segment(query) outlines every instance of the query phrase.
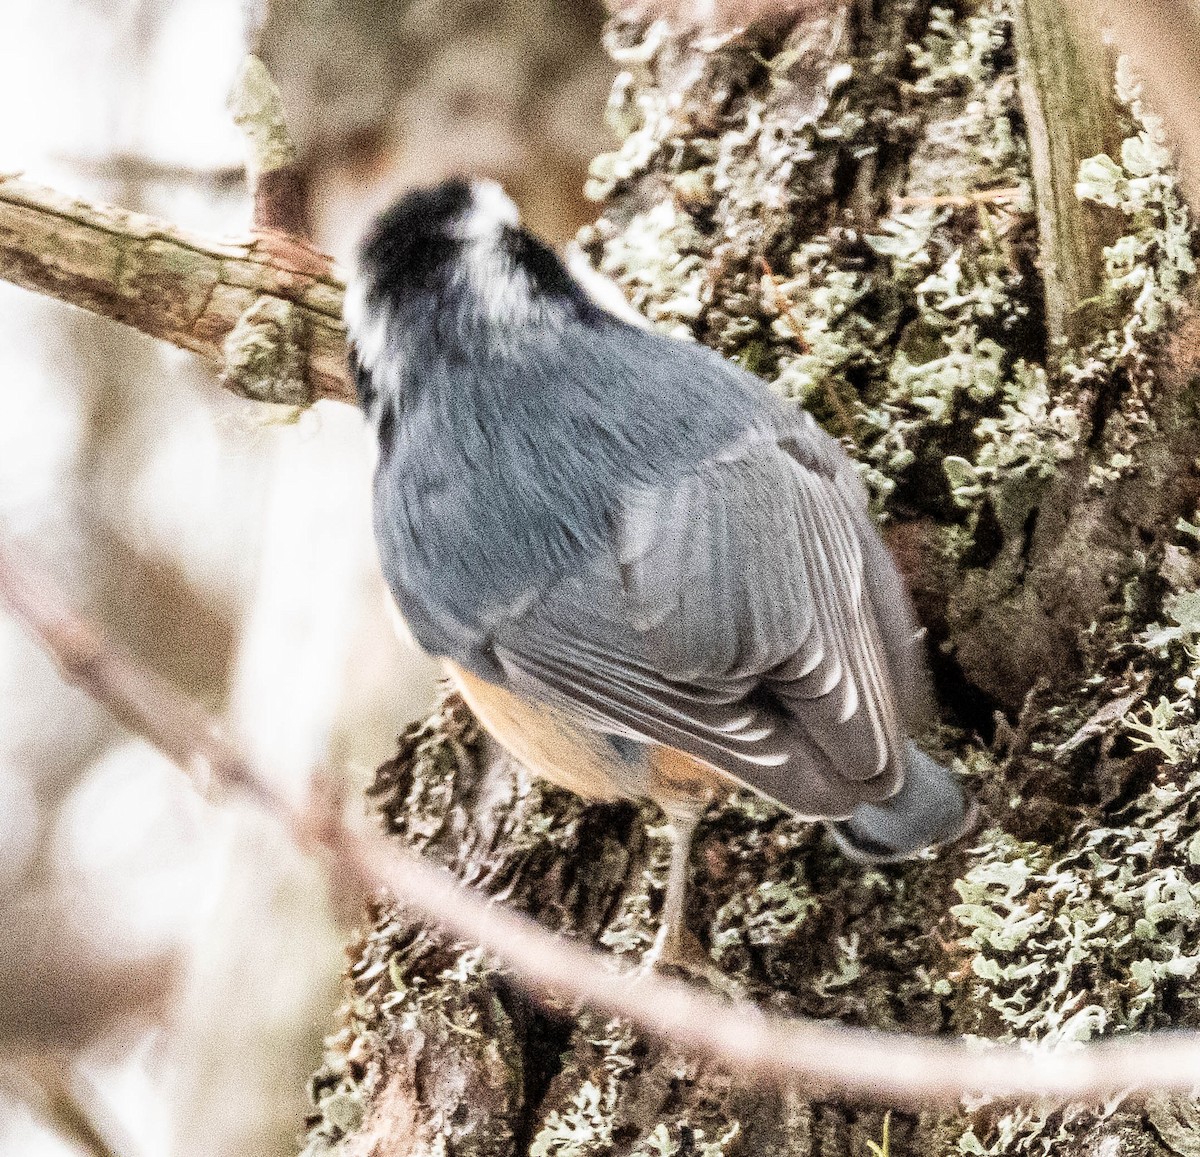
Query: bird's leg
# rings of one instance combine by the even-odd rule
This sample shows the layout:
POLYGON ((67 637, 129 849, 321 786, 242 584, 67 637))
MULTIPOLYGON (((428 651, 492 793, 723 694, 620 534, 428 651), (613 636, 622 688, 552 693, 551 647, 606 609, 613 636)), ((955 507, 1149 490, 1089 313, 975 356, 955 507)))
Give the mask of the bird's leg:
POLYGON ((645 962, 648 967, 659 968, 675 965, 694 972, 700 947, 689 937, 686 925, 689 859, 694 833, 703 812, 703 804, 673 803, 664 807, 671 839, 671 856, 659 931, 645 962))
POLYGON ((696 936, 689 931, 686 924, 688 888, 688 869, 694 833, 708 801, 708 793, 685 801, 676 798, 660 803, 667 818, 671 841, 671 857, 659 931, 653 945, 644 958, 641 972, 675 967, 694 978, 703 980, 713 989, 732 999, 745 999, 745 993, 737 982, 724 975, 711 959, 696 936))
POLYGON ((725 783, 715 772, 684 752, 662 745, 651 745, 647 757, 647 775, 641 789, 663 810, 671 840, 671 856, 659 932, 645 960, 646 969, 675 965, 692 972, 713 970, 711 961, 696 938, 688 934, 686 923, 689 857, 695 830, 708 805, 725 783))

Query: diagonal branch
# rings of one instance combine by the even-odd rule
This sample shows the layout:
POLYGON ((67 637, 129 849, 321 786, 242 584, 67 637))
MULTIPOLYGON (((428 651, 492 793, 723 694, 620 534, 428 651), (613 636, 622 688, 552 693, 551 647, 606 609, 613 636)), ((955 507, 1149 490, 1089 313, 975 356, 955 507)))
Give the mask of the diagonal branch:
POLYGON ((291 803, 221 735, 215 722, 174 688, 157 678, 64 608, 53 589, 0 548, 0 596, 59 665, 65 678, 80 686, 181 767, 251 797, 304 844, 322 849, 331 875, 364 898, 384 891, 451 933, 481 945, 504 961, 516 981, 537 999, 555 993, 630 1020, 649 1033, 728 1066, 744 1080, 765 1079, 782 1085, 801 1081, 807 1097, 917 1106, 957 1104, 964 1096, 984 1094, 1006 1100, 1099 1101, 1136 1091, 1163 1090, 1187 1093, 1200 1083, 1200 1033, 1174 1032, 1092 1044, 1069 1051, 1037 1051, 1009 1044, 987 1045, 927 1039, 765 1014, 749 1003, 726 1003, 677 981, 616 973, 611 960, 592 950, 558 938, 529 919, 496 906, 408 850, 378 835, 355 833, 341 818, 291 803))
MULTIPOLYGON (((224 373, 228 363, 227 344, 240 320, 253 311, 288 318, 287 340, 298 347, 298 378, 305 395, 254 393, 260 400, 298 402, 329 398, 350 402, 355 398, 345 367, 345 332, 341 320, 343 286, 330 259, 281 234, 263 231, 241 241, 218 241, 186 232, 147 216, 89 203, 10 175, 0 178, 0 278, 79 306, 196 353, 224 373)), ((227 378, 230 388, 249 392, 242 376, 227 378)))
POLYGON ((0 1067, 0 1087, 29 1105, 61 1138, 94 1157, 134 1157, 138 1150, 88 1080, 82 1078, 67 1055, 47 1054, 16 1059, 0 1067))

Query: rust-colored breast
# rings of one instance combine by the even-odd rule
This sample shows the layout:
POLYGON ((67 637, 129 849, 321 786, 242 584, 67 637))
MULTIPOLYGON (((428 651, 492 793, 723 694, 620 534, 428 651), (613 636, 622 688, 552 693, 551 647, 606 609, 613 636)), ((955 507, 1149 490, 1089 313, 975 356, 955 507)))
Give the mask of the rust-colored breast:
POLYGON ((445 662, 447 673, 484 728, 520 762, 539 776, 587 798, 605 800, 648 797, 663 805, 677 799, 701 802, 739 787, 737 779, 685 753, 657 744, 646 745, 644 760, 622 758, 603 735, 579 724, 554 709, 519 698, 508 691, 479 679, 451 662, 445 662))

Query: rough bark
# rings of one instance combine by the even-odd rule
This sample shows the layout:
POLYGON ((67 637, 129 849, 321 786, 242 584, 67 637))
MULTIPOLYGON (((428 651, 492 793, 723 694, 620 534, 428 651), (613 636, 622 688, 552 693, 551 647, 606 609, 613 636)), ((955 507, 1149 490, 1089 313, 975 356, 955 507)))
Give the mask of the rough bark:
MULTIPOLYGON (((942 7, 909 1, 802 13, 791 26, 697 45, 658 26, 618 17, 608 38, 621 73, 609 111, 624 143, 594 164, 591 191, 605 210, 582 242, 657 325, 709 343, 772 379, 853 444, 929 629, 945 716, 940 745, 960 758, 985 807, 978 840, 928 860, 871 871, 845 862, 818 832, 747 794, 711 810, 697 837, 689 922, 727 977, 768 1007, 919 1033, 976 1033, 1057 1043, 1154 1026, 1200 1024, 1194 943, 1200 923, 1200 729, 1191 700, 1200 671, 1196 365, 1198 322, 1180 298, 1192 269, 1190 228, 1154 122, 1127 75, 1119 79, 1113 154, 1079 158, 1078 192, 1113 244, 1093 251, 1095 296, 1070 327, 1049 319, 1042 276, 1058 231, 1037 228, 1010 6, 1001 0, 942 7), (1066 351, 1050 348, 1055 323, 1073 338, 1066 351)), ((308 1152, 529 1155, 862 1154, 882 1138, 883 1114, 762 1089, 639 1040, 625 1025, 519 1000, 490 962, 384 909, 351 954, 344 1025, 316 1079, 308 1152)), ((528 780, 479 736, 460 705, 450 700, 379 772, 374 796, 387 825, 469 880, 563 932, 602 943, 632 966, 654 934, 668 851, 652 808, 591 806, 528 780)), ((1200 1151, 1200 1123, 1190 1106, 1160 1098, 1143 1108, 899 1114, 891 1122, 892 1153, 1190 1153, 1200 1151)))
POLYGON ((1094 155, 1118 153, 1121 141, 1120 114, 1112 84, 1114 60, 1097 38, 1081 39, 1066 5, 1059 0, 1016 0, 1012 17, 1018 82, 1039 232, 1039 252, 1047 331, 1052 351, 1063 350, 1068 340, 1079 341, 1087 336, 1086 304, 1101 293, 1104 271, 1103 249, 1121 235, 1118 220, 1075 194, 1080 163, 1094 155))

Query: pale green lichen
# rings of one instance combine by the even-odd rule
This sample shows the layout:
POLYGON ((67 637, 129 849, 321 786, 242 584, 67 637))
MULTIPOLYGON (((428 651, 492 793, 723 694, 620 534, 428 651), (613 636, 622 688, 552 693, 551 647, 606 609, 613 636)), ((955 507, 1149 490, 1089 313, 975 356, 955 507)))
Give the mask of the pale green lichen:
MULTIPOLYGON (((1200 988, 1194 982, 1200 963, 1196 948, 1200 927, 1200 821, 1193 802, 1200 785, 1193 765, 1185 782, 1152 784, 1116 822, 1102 823, 1076 833, 1069 851, 1059 855, 995 829, 983 834, 980 860, 956 885, 963 901, 951 911, 965 930, 963 943, 970 950, 971 1004, 979 1009, 979 1029, 990 1035, 1037 1042, 1039 1048, 1063 1047, 1096 1035, 1190 1022, 1200 1014, 1200 988)), ((1002 1115, 989 1132, 976 1125, 964 1133, 958 1150, 969 1154, 1056 1153, 1077 1128, 1087 1128, 1096 1118, 1077 1109, 1053 1113, 1028 1108, 1002 1115)))
POLYGON ((610 951, 641 957, 652 947, 659 929, 660 920, 652 905, 652 896, 665 896, 672 846, 673 830, 668 823, 647 827, 646 834, 652 842, 652 853, 634 887, 626 889, 616 910, 600 936, 599 943, 610 951))
POLYGON ((611 1142, 613 1096, 611 1092, 606 1096, 604 1091, 590 1081, 585 1081, 572 1099, 570 1107, 561 1112, 553 1111, 530 1147, 530 1157, 581 1157, 606 1151, 611 1142))
POLYGON ((993 398, 1005 388, 1008 358, 998 339, 1021 323, 1028 309, 1020 272, 1013 264, 1010 234, 1028 211, 1027 170, 1023 147, 1011 128, 1016 111, 1015 77, 1002 55, 1012 29, 1007 5, 992 2, 964 20, 947 8, 934 8, 926 38, 914 49, 915 91, 948 114, 931 120, 926 128, 930 154, 910 177, 907 201, 883 216, 868 242, 881 261, 881 273, 917 315, 901 329, 878 396, 866 400, 859 434, 866 458, 866 479, 881 500, 892 494, 898 477, 917 463, 923 445, 940 426, 948 432, 974 414, 986 414, 993 398), (1006 196, 990 199, 986 193, 998 187, 1006 196), (972 94, 965 102, 954 97, 965 90, 972 94), (944 203, 958 195, 962 203, 944 203))
POLYGON ((691 1132, 686 1143, 679 1137, 672 1136, 671 1131, 665 1124, 660 1123, 644 1141, 631 1151, 630 1157, 725 1157, 737 1151, 735 1144, 741 1132, 739 1123, 735 1121, 714 1141, 706 1141, 704 1130, 698 1129, 691 1132))
POLYGON ((800 875, 793 875, 786 879, 765 881, 749 892, 736 895, 718 909, 710 927, 712 951, 717 963, 726 967, 739 965, 745 952, 751 948, 786 943, 802 933, 808 917, 820 904, 800 875))
POLYGON ((1082 431, 1078 411, 1071 405, 1053 401, 1044 368, 1019 360, 1000 389, 1001 403, 999 415, 982 419, 974 428, 980 446, 974 462, 958 456, 947 456, 942 462, 955 502, 965 507, 972 507, 986 494, 990 494, 1002 525, 1013 525, 1023 515, 1063 464, 1075 456, 1082 431))
POLYGON ((449 823, 463 823, 463 814, 454 807, 460 774, 473 772, 471 749, 478 741, 479 727, 457 702, 444 696, 435 711, 423 722, 409 729, 394 760, 379 771, 370 792, 393 830, 402 830, 405 837, 416 849, 423 850, 442 835, 449 823))
POLYGON ((611 1150, 615 1111, 621 1097, 623 1080, 638 1067, 632 1055, 635 1040, 631 1029, 621 1021, 607 1021, 590 1042, 597 1055, 597 1063, 591 1066, 564 1108, 551 1111, 530 1146, 529 1157, 607 1157, 611 1150))
MULTIPOLYGON (((846 936, 838 936, 835 941, 838 955, 835 968, 827 970, 813 980, 813 988, 820 996, 827 997, 841 990, 849 990, 863 974, 864 966, 861 953, 862 939, 858 932, 853 932, 846 936)), ((933 988, 941 995, 949 995, 948 982, 943 981, 934 982, 933 988), (937 990, 938 983, 947 986, 937 990)))
POLYGON ((1145 404, 1152 384, 1150 357, 1195 269, 1192 222, 1176 178, 1160 117, 1149 111, 1142 100, 1141 86, 1123 58, 1118 64, 1116 86, 1118 99, 1128 108, 1134 132, 1122 142, 1119 158, 1102 155, 1083 160, 1076 186, 1077 197, 1122 213, 1127 220, 1127 232, 1104 250, 1105 277, 1097 307, 1108 321, 1102 333, 1068 360, 1063 371, 1080 386, 1110 381, 1117 372, 1125 375, 1128 395, 1113 433, 1109 438, 1110 458, 1092 468, 1089 485, 1098 490, 1137 469, 1136 445, 1150 423, 1145 404))
POLYGON ((243 134, 248 172, 255 176, 275 171, 295 163, 298 154, 287 128, 280 91, 264 63, 256 55, 247 55, 242 62, 229 95, 228 106, 233 119, 243 134))
POLYGON ((622 44, 610 31, 605 36, 605 47, 614 61, 622 70, 615 79, 606 108, 606 121, 623 143, 617 151, 600 155, 591 162, 585 194, 593 200, 603 200, 621 183, 646 170, 659 152, 673 125, 668 94, 651 82, 650 66, 669 37, 669 25, 661 21, 649 26, 641 40, 631 45, 622 44))
POLYGON ((974 1157, 995 1157, 999 1155, 1036 1154, 1046 1157, 1054 1157, 1076 1138, 1077 1129, 1072 1126, 1083 1126, 1086 1120, 1081 1111, 1051 1112, 1034 1108, 1021 1107, 1002 1114, 992 1127, 990 1138, 985 1132, 985 1140, 981 1140, 974 1126, 968 1128, 957 1141, 957 1152, 974 1157))
POLYGON ((836 268, 828 260, 828 248, 821 242, 802 247, 793 258, 793 274, 782 281, 764 274, 763 310, 771 319, 771 335, 804 351, 796 356, 783 355, 775 385, 785 394, 796 398, 806 406, 821 405, 833 388, 839 390, 839 398, 832 403, 835 410, 855 404, 850 392, 841 388, 846 370, 860 358, 867 328, 855 309, 870 287, 861 274, 836 268))
MULTIPOLYGON (((1112 421, 1105 457, 1089 465, 1089 486, 1100 489, 1137 469, 1136 440, 1146 428, 1145 398, 1150 385, 1149 360, 1155 338, 1162 331, 1187 280, 1194 272, 1191 225, 1163 139, 1160 121, 1144 108, 1138 86, 1123 63, 1118 71, 1117 95, 1129 109, 1135 132, 1124 140, 1118 160, 1102 154, 1083 161, 1076 190, 1079 197, 1118 211, 1126 217, 1131 231, 1105 249, 1105 281, 1097 306, 1108 327, 1068 360, 1061 372, 1074 393, 1086 386, 1093 391, 1119 373, 1125 374, 1127 394, 1121 413, 1112 421)), ((943 463, 955 502, 971 509, 990 495, 994 507, 1020 512, 1033 506, 1062 463, 1076 456, 1086 425, 1069 393, 1054 397, 1044 367, 1018 359, 1001 387, 1001 414, 982 418, 974 427, 975 455, 949 455, 943 463)))
MULTIPOLYGON (((795 67, 810 68, 824 46, 786 47, 759 59, 771 78, 767 96, 746 95, 737 120, 716 138, 689 134, 653 80, 652 66, 664 43, 656 25, 624 53, 634 55, 641 82, 617 85, 623 148, 596 164, 607 178, 590 192, 609 196, 632 171, 664 170, 674 193, 619 224, 603 219, 580 239, 650 318, 673 333, 707 333, 706 341, 774 380, 779 391, 802 400, 835 432, 853 437, 863 451, 865 476, 878 497, 885 498, 916 460, 933 427, 954 428, 973 411, 982 417, 1007 380, 1001 334, 1021 322, 1028 308, 1012 258, 1013 224, 1028 216, 1023 150, 1012 126, 1017 107, 1014 74, 1007 50, 1011 22, 1005 2, 993 0, 967 16, 935 7, 922 43, 886 61, 828 61, 828 83, 799 107, 771 100, 795 67), (920 118, 920 162, 907 177, 905 203, 894 204, 855 245, 874 255, 846 267, 846 229, 830 227, 819 205, 840 157, 873 158, 881 135, 911 136, 920 118), (915 72, 902 108, 872 91, 886 67, 915 72), (771 268, 772 236, 793 240, 783 267, 771 268), (715 203, 721 231, 707 222, 715 203), (743 223, 761 220, 757 236, 743 223)), ((718 56, 688 73, 687 79, 728 94, 718 56)), ((674 94, 677 106, 688 106, 687 90, 674 94)), ((843 33, 830 32, 833 53, 843 33)))
POLYGON ((327 1049, 326 1062, 310 1081, 309 1093, 315 1112, 311 1120, 300 1157, 325 1157, 336 1152, 341 1141, 361 1126, 371 1094, 346 1071, 343 1058, 340 1065, 332 1049, 327 1049))
MULTIPOLYGON (((964 21, 947 9, 934 9, 928 34, 912 55, 919 76, 913 88, 936 105, 952 103, 945 118, 932 120, 927 129, 934 153, 908 184, 909 200, 919 202, 884 215, 867 241, 881 262, 879 273, 918 315, 897 332, 897 344, 889 362, 880 367, 883 379, 877 398, 867 400, 859 433, 867 458, 867 479, 882 498, 893 491, 896 478, 916 463, 920 446, 938 426, 948 428, 973 411, 984 409, 1005 383, 1005 352, 995 337, 1016 325, 1027 311, 1007 239, 1016 211, 1025 212, 1025 160, 1010 127, 1015 105, 1014 77, 998 56, 1010 32, 1006 6, 992 3, 964 21), (1015 188, 1008 202, 976 198, 999 181, 1015 188), (956 194, 966 199, 962 206, 935 203, 956 194), (966 85, 974 95, 964 103, 953 99, 966 85)), ((878 339, 878 326, 865 340, 878 339)))
POLYGON ((678 212, 670 201, 663 201, 646 212, 634 216, 619 234, 613 236, 606 247, 600 268, 605 275, 621 269, 624 283, 632 305, 671 336, 691 337, 690 325, 702 312, 705 287, 704 262, 699 255, 705 245, 688 217, 678 212))
POLYGON ((371 1063, 352 1065, 348 1056, 331 1050, 325 1068, 314 1077, 311 1092, 316 1114, 309 1131, 304 1157, 318 1157, 337 1150, 339 1143, 362 1125, 368 1108, 385 1083, 400 1079, 407 1095, 421 1095, 420 1138, 423 1151, 453 1153, 457 1157, 501 1157, 511 1151, 512 1126, 523 1095, 520 1055, 511 1019, 494 994, 495 967, 479 949, 442 945, 428 933, 399 918, 384 920, 365 937, 363 950, 348 975, 352 988, 343 1035, 355 1039, 371 1063))
POLYGON ((223 345, 224 362, 220 375, 221 382, 227 388, 258 401, 294 407, 307 406, 312 400, 306 374, 308 354, 308 328, 303 310, 293 303, 277 297, 266 295, 257 299, 241 316, 225 338, 223 345))
POLYGON ((1168 625, 1153 624, 1139 639, 1147 650, 1171 661, 1179 672, 1172 685, 1175 695, 1160 694, 1156 702, 1126 714, 1124 722, 1136 750, 1155 750, 1169 766, 1200 756, 1200 715, 1197 710, 1197 689, 1200 684, 1200 591, 1190 590, 1170 595, 1164 600, 1163 611, 1169 621, 1168 625))
POLYGON ((1174 171, 1162 121, 1143 104, 1141 84, 1123 57, 1118 63, 1116 83, 1117 98, 1128 108, 1137 132, 1122 141, 1119 161, 1103 155, 1083 161, 1076 189, 1078 197, 1117 209, 1128 218, 1133 229, 1110 248, 1107 259, 1108 293, 1115 300, 1133 300, 1131 318, 1121 330, 1122 344, 1116 349, 1119 356, 1129 356, 1140 337, 1160 330, 1169 318, 1170 309, 1195 269, 1191 219, 1174 171))

